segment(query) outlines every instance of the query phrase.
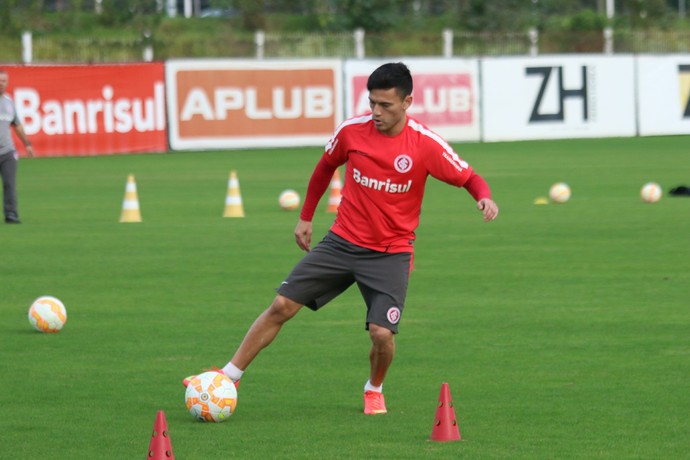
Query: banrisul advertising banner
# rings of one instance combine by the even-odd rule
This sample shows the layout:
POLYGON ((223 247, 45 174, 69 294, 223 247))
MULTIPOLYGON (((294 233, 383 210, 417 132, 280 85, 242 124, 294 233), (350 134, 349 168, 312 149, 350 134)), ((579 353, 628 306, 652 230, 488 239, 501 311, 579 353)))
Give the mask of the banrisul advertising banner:
POLYGON ((340 60, 172 60, 165 63, 171 149, 176 150, 325 145, 342 119, 342 64, 340 60))
POLYGON ((510 140, 634 136, 636 132, 634 73, 634 60, 632 56, 613 56, 579 55, 574 56, 554 55, 554 56, 489 58, 482 59, 483 140, 489 141, 506 141, 510 140))
POLYGON ((123 153, 152 152, 167 152, 167 140, 165 106, 164 72, 162 63, 140 64, 15 66, 1 66, 8 72, 9 84, 6 94, 14 101, 20 121, 32 143, 36 156, 78 156, 123 153))
POLYGON ((637 84, 639 131, 639 135, 657 135, 690 134, 690 54, 680 55, 638 56, 637 60, 638 86, 637 84))
POLYGON ((370 112, 366 85, 368 77, 373 70, 387 62, 403 62, 408 66, 412 74, 414 84, 412 104, 406 112, 449 141, 476 141, 480 140, 479 85, 478 59, 437 59, 405 58, 382 60, 349 60, 345 62, 345 105, 347 118, 370 112))

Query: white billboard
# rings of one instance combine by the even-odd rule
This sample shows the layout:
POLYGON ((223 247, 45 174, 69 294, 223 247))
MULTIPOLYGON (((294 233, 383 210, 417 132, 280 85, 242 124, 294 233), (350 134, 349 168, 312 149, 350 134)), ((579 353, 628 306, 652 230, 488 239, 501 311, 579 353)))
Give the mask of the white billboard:
POLYGON ((373 70, 387 62, 404 62, 412 73, 414 85, 413 94, 413 102, 407 113, 449 141, 476 141, 480 139, 479 69, 478 59, 391 58, 384 60, 349 60, 345 62, 345 113, 347 118, 369 112, 368 92, 366 88, 367 79, 373 70))
POLYGON ((690 134, 690 55, 668 55, 664 56, 638 56, 637 61, 638 84, 637 91, 639 116, 639 135, 650 135, 690 134))
POLYGON ((632 56, 554 55, 555 56, 486 58, 482 60, 483 141, 600 137, 634 136, 636 132, 634 76, 634 60, 632 56))

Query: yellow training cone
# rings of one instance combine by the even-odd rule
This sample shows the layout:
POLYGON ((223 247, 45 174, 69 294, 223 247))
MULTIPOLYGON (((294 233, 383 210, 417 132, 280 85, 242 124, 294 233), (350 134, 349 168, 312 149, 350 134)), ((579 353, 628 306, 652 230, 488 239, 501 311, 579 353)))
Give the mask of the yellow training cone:
POLYGON ((245 217, 244 212, 237 175, 235 171, 231 171, 228 183, 228 189, 225 203, 225 207, 223 217, 245 217))
POLYGON ((134 175, 129 174, 126 186, 121 215, 120 222, 140 222, 142 221, 137 193, 137 190, 134 175))

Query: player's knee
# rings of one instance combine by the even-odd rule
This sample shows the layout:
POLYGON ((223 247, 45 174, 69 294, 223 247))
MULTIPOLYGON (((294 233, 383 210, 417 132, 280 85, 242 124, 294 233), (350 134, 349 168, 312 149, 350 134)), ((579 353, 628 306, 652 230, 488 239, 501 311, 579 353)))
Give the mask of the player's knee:
POLYGON ((284 322, 290 319, 298 312, 301 307, 301 305, 279 294, 274 300, 269 308, 270 314, 279 322, 284 322))
POLYGON ((370 323, 369 328, 369 334, 371 339, 373 343, 380 346, 392 344, 394 341, 394 335, 391 330, 381 326, 374 324, 370 323))

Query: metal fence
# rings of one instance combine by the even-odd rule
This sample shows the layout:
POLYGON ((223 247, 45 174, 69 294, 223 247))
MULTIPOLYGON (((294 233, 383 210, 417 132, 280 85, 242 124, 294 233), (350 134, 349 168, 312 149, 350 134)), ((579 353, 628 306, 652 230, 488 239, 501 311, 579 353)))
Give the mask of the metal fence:
POLYGON ((103 39, 94 38, 60 39, 42 37, 33 40, 32 49, 32 62, 37 63, 90 63, 127 62, 144 60, 144 45, 143 40, 103 39))
POLYGON ((396 56, 447 56, 467 57, 577 53, 690 53, 690 31, 612 31, 568 33, 564 32, 486 33, 457 32, 448 30, 437 33, 365 33, 360 30, 352 33, 237 33, 223 37, 216 36, 185 41, 181 38, 165 42, 154 38, 126 39, 109 39, 93 38, 61 39, 38 37, 30 40, 28 54, 21 42, 0 48, 0 62, 71 63, 131 62, 180 58, 352 58, 396 56))
MULTIPOLYGON (((264 37, 265 39, 263 46, 263 57, 289 58, 312 57, 334 57, 349 58, 356 56, 356 43, 353 33, 337 33, 321 34, 299 33, 290 34, 276 33, 266 33, 264 37)), ((257 53, 260 57, 260 42, 257 46, 257 53)))
POLYGON ((622 53, 690 53, 690 31, 674 32, 652 31, 641 31, 639 32, 619 32, 614 34, 615 51, 622 53))

